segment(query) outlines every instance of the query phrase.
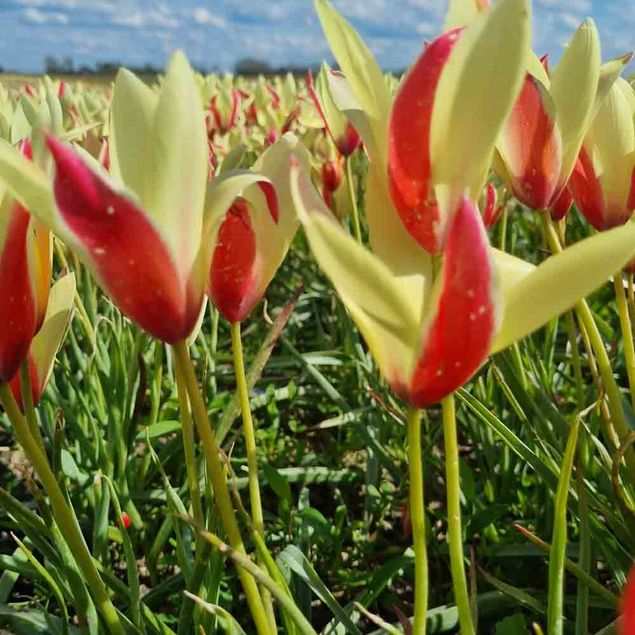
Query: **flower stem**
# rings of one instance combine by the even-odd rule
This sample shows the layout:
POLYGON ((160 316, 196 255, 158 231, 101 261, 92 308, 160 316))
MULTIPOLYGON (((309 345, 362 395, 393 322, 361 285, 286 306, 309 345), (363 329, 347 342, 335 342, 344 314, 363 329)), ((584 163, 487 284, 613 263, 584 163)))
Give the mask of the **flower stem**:
MULTIPOLYGON (((176 364, 179 368, 187 390, 198 431, 203 447, 209 475, 214 493, 216 503, 221 520, 231 546, 237 553, 247 555, 244 546, 233 507, 221 459, 220 449, 208 420, 207 410, 197 381, 193 365, 189 355, 188 345, 185 340, 173 345, 176 364)), ((269 626, 263 603, 254 578, 244 568, 239 568, 238 572, 257 631, 261 635, 268 635, 269 626)))
POLYGON ((255 431, 249 401, 249 395, 245 371, 241 335, 241 327, 240 322, 232 322, 230 326, 232 344, 233 360, 243 425, 243 433, 245 441, 247 454, 249 491, 252 517, 254 529, 264 538, 264 520, 259 486, 255 431))
POLYGON ((459 458, 454 394, 450 394, 442 402, 445 456, 448 526, 448 540, 451 570, 455 599, 459 617, 461 635, 475 635, 464 565, 461 518, 460 497, 461 492, 460 487, 459 458))
POLYGON ((346 175, 349 191, 351 203, 351 210, 353 225, 353 229, 356 240, 361 244, 362 240, 361 227, 358 207, 357 198, 357 193, 354 181, 352 169, 352 155, 346 156, 345 163, 346 175))
MULTIPOLYGON (((198 470, 196 458, 195 440, 189 403, 187 392, 182 375, 181 370, 178 366, 175 369, 175 375, 180 414, 182 436, 187 475, 187 481, 191 499, 192 515, 196 523, 201 526, 204 526, 204 518, 202 509, 198 470)), ((197 556, 202 545, 202 539, 197 538, 196 546, 197 556)))
POLYGON ((13 427, 17 438, 27 458, 34 468, 48 495, 56 522, 85 579, 88 588, 110 632, 115 635, 124 635, 124 630, 116 610, 109 597, 105 586, 98 573, 76 520, 59 486, 46 457, 33 437, 25 420, 20 411, 9 386, 4 382, 0 387, 0 400, 13 427))
POLYGON ((417 408, 411 407, 408 412, 407 423, 408 445, 408 461, 410 484, 409 500, 410 504, 410 514, 413 536, 413 544, 415 555, 415 598, 413 635, 425 635, 428 594, 428 574, 427 547, 425 529, 424 485, 422 452, 421 447, 421 411, 417 408))
MULTIPOLYGON (((234 368, 240 404, 243 427, 243 434, 246 446, 248 469, 248 481, 251 513, 254 529, 264 540, 264 518, 259 485, 255 430, 249 400, 249 392, 245 369, 241 333, 241 322, 232 322, 230 325, 234 368)), ((261 595, 272 631, 276 633, 275 619, 273 605, 269 591, 261 586, 261 595)), ((264 567, 263 563, 259 562, 264 567)))
MULTIPOLYGON (((629 434, 629 428, 621 401, 620 389, 614 377, 609 356, 594 318, 586 300, 582 299, 575 306, 577 318, 586 330, 595 357, 609 405, 612 423, 621 442, 623 442, 629 434)), ((562 252, 562 247, 555 228, 548 213, 544 212, 541 216, 546 237, 551 251, 555 254, 562 252)), ((631 478, 635 483, 635 454, 630 448, 626 457, 631 478)))
POLYGON ((45 445, 38 422, 33 399, 33 393, 28 360, 25 360, 20 368, 20 382, 23 408, 29 430, 32 436, 36 441, 42 453, 46 456, 45 445))
POLYGON ((614 283, 616 299, 623 339, 624 353, 633 411, 635 412, 635 347, 633 339, 633 333, 623 281, 623 276, 621 270, 614 275, 614 283))

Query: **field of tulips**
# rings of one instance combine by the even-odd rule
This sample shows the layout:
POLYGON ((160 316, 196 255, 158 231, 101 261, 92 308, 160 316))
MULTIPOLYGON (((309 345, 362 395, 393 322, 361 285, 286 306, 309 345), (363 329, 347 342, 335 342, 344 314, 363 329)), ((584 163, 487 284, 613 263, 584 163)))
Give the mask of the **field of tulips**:
POLYGON ((0 631, 21 635, 242 633, 303 635, 406 633, 635 635, 635 492, 635 223, 635 91, 627 77, 630 54, 604 62, 594 22, 583 22, 555 65, 531 49, 531 0, 450 0, 444 32, 426 45, 403 78, 383 73, 362 39, 327 0, 315 0, 315 9, 337 64, 302 77, 202 76, 178 50, 163 75, 150 82, 122 69, 112 84, 41 78, 0 82, 0 631))

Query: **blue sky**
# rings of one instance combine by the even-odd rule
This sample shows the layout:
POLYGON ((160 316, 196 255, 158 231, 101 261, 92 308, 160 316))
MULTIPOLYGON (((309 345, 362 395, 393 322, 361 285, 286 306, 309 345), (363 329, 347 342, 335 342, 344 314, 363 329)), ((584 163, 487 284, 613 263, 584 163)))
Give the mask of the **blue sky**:
MULTIPOLYGON (((231 69, 238 59, 247 55, 268 60, 272 65, 313 63, 329 55, 310 0, 73 0, 0 0, 0 24, 3 28, 0 40, 0 67, 27 72, 41 72, 45 55, 71 56, 77 64, 93 64, 100 61, 117 61, 132 65, 152 64, 162 66, 173 48, 183 48, 195 64, 208 68, 231 69)), ((335 4, 358 28, 386 69, 404 68, 419 53, 423 40, 438 35, 448 0, 334 0, 335 4)), ((635 49, 635 4, 630 0, 534 0, 534 39, 536 50, 556 57, 580 21, 589 14, 596 20, 602 38, 604 59, 635 49)))

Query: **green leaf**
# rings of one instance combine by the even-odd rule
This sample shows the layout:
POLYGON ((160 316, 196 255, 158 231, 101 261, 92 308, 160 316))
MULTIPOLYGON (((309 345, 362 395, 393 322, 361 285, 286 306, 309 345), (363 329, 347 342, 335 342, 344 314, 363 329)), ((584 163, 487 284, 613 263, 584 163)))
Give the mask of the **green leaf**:
POLYGON ((555 515, 549 562, 548 634, 553 635, 562 635, 564 618, 563 611, 564 576, 567 540, 567 504, 579 429, 581 422, 578 418, 571 429, 562 463, 555 500, 555 515))
POLYGON ((311 564, 299 548, 293 545, 289 545, 278 555, 278 561, 282 561, 285 564, 309 586, 315 594, 329 609, 340 623, 344 625, 347 630, 346 632, 355 635, 361 635, 361 632, 353 622, 350 617, 337 601, 325 584, 320 578, 311 564))

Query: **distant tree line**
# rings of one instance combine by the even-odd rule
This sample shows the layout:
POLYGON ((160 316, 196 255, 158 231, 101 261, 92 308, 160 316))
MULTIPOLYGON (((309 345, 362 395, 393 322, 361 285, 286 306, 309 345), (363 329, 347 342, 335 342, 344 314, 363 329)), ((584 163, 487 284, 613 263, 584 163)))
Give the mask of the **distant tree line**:
MULTIPOLYGON (((120 62, 110 61, 98 62, 93 65, 75 65, 72 57, 46 56, 44 60, 44 72, 49 75, 114 75, 122 65, 120 62)), ((309 69, 316 70, 320 67, 316 64, 310 67, 305 65, 290 65, 274 67, 266 61, 257 58, 247 57, 237 62, 234 69, 234 73, 248 76, 285 74, 289 72, 295 75, 305 75, 309 69)), ((130 70, 138 74, 147 75, 158 74, 164 70, 149 63, 142 66, 136 66, 124 65, 130 70)), ((218 68, 197 68, 201 73, 219 72, 218 68)))

